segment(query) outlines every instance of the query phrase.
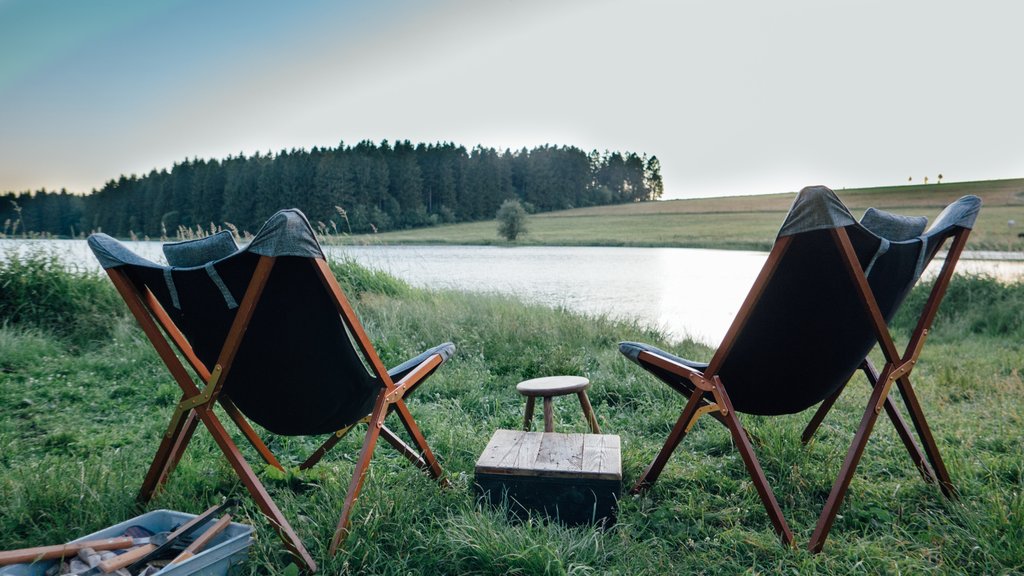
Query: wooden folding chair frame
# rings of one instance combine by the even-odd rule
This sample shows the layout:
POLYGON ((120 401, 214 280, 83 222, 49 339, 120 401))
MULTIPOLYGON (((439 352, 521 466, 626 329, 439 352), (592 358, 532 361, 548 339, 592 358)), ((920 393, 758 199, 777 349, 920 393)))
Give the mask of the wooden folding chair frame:
MULTIPOLYGON (((282 470, 282 466, 228 396, 220 392, 275 262, 275 257, 261 256, 214 367, 205 366, 151 291, 139 291, 120 267, 108 268, 107 273, 158 354, 183 392, 138 495, 140 503, 147 503, 166 481, 180 460, 199 422, 203 423, 260 509, 278 532, 286 547, 304 569, 313 573, 317 565, 253 471, 212 408, 218 402, 249 442, 268 464, 282 470), (171 342, 205 386, 200 391, 172 347, 171 342)), ((346 326, 373 372, 383 384, 370 414, 362 420, 368 427, 330 547, 332 556, 348 534, 352 509, 360 491, 378 438, 382 437, 407 458, 434 478, 443 482, 441 468, 404 401, 404 397, 436 369, 444 359, 438 354, 432 355, 397 382, 392 380, 324 259, 310 258, 311 262, 346 326), (416 446, 409 446, 383 424, 390 412, 395 412, 416 446)), ((302 469, 311 467, 354 427, 348 426, 334 434, 301 465, 302 469)))
MULTIPOLYGON (((903 355, 899 354, 844 227, 833 229, 831 233, 873 329, 886 362, 879 373, 866 357, 861 365, 873 389, 862 419, 814 530, 808 549, 815 553, 821 551, 863 452, 878 415, 884 408, 916 466, 926 481, 937 480, 944 496, 954 498, 956 493, 910 381, 910 377, 971 230, 957 226, 941 243, 952 237, 951 246, 903 355), (887 396, 895 382, 925 449, 922 455, 899 411, 887 396)), ((652 486, 676 448, 701 414, 708 413, 727 426, 776 531, 786 546, 795 546, 792 534, 727 394, 725 385, 717 374, 793 239, 790 235, 778 239, 721 345, 703 372, 646 351, 639 352, 638 360, 687 379, 695 388, 691 391, 675 386, 688 400, 661 450, 633 487, 632 494, 641 493, 652 486), (709 393, 715 402, 705 399, 709 393)), ((846 384, 821 403, 802 435, 803 443, 809 441, 846 384)))

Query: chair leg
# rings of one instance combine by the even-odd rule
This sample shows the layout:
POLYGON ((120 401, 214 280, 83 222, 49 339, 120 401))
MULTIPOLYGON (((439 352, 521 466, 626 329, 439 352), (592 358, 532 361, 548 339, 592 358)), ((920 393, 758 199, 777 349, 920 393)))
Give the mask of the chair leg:
POLYGON ((534 411, 535 399, 533 396, 527 396, 526 405, 524 414, 523 429, 525 431, 529 431, 532 426, 532 420, 534 411))
POLYGON ((884 408, 898 435, 904 444, 916 468, 919 472, 926 483, 931 483, 936 481, 936 477, 932 468, 925 459, 925 455, 921 451, 910 432, 908 427, 904 419, 891 399, 887 398, 884 404, 884 408))
POLYGON ((693 419, 703 396, 698 392, 694 392, 689 395, 688 401, 675 425, 670 433, 658 455, 641 475, 631 490, 632 495, 644 492, 653 486, 670 457, 685 435, 689 423, 693 419))
POLYGON ((589 399, 585 391, 582 390, 577 393, 581 406, 583 412, 590 428, 593 434, 601 434, 599 426, 591 404, 590 404, 589 399))
POLYGON ((169 456, 167 464, 158 482, 158 486, 164 485, 167 481, 169 477, 180 461, 200 421, 198 415, 193 411, 187 419, 183 430, 172 450, 169 456))
POLYGON ((416 466, 429 474, 433 475, 431 468, 415 449, 411 447, 386 426, 382 426, 380 433, 381 437, 416 466))
POLYGON ((780 507, 755 454, 751 443, 735 412, 727 398, 728 412, 725 416, 727 425, 732 435, 734 441, 769 517, 778 535, 786 546, 794 546, 794 537, 784 517, 780 507))
MULTIPOLYGON (((836 515, 854 474, 878 415, 875 407, 879 405, 882 393, 886 391, 885 380, 879 380, 875 385, 869 400, 860 424, 829 495, 823 508, 808 547, 810 551, 816 553, 821 551, 833 523, 836 515)), ((891 367, 886 366, 883 376, 888 380, 891 367)))
POLYGON ((224 455, 257 505, 278 533, 286 547, 300 565, 309 572, 315 572, 318 567, 285 517, 268 493, 212 410, 199 408, 197 411, 224 455))
MULTIPOLYGON (((355 427, 355 423, 341 429, 334 433, 303 462, 299 467, 300 470, 305 470, 311 468, 322 459, 325 454, 329 451, 355 427)), ((367 419, 363 419, 356 423, 365 423, 367 419)))
POLYGON ((382 393, 379 397, 369 420, 367 433, 351 479, 337 527, 329 548, 330 555, 334 555, 339 547, 349 535, 352 509, 361 489, 377 442, 380 435, 380 431, 387 413, 387 407, 382 393))
POLYGON ((137 501, 143 504, 148 503, 173 471, 191 439, 198 422, 194 409, 184 417, 177 420, 177 429, 171 430, 163 437, 137 496, 137 501))
MULTIPOLYGON (((898 435, 905 446, 918 471, 926 482, 930 483, 935 480, 934 473, 925 460, 925 458, 910 432, 907 425, 899 411, 888 396, 884 402, 884 408, 898 435)), ((870 361, 865 360, 864 370, 869 383, 873 387, 877 384, 879 375, 876 369, 870 361)))
MULTIPOLYGON (((888 397, 883 403, 887 414, 893 425, 905 446, 916 467, 926 482, 932 482, 935 478, 922 453, 910 433, 909 429, 898 410, 888 397)), ((802 443, 807 444, 834 403, 845 388, 845 384, 823 401, 803 432, 801 439, 802 443)), ((878 379, 877 371, 871 362, 866 359, 861 367, 867 378, 868 385, 874 387, 878 379)))
POLYGON ((435 456, 429 446, 423 434, 415 420, 409 411, 407 406, 403 400, 399 400, 394 405, 399 418, 415 445, 420 450, 420 455, 429 468, 428 471, 433 479, 441 480, 443 476, 443 472, 435 456))
POLYGON ((930 462, 934 473, 938 480, 943 494, 948 498, 957 498, 957 492, 951 480, 940 454, 915 393, 907 376, 897 380, 897 385, 903 398, 930 462))
POLYGON ((228 397, 221 395, 218 399, 225 411, 250 443, 258 452, 263 460, 268 464, 279 470, 284 471, 283 467, 249 423, 234 404, 228 397))
POLYGON ((553 432, 554 421, 553 418, 553 399, 549 396, 544 396, 543 401, 544 432, 548 433, 553 432))

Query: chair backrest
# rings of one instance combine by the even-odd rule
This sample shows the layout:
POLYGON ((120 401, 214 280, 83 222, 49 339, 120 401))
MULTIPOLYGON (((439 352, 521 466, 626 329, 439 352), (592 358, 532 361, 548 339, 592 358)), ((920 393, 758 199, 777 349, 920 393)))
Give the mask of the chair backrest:
POLYGON ((104 269, 119 269, 141 296, 149 291, 185 337, 200 360, 210 369, 214 367, 261 256, 273 257, 275 262, 222 389, 245 415, 268 430, 285 435, 331 433, 369 414, 376 396, 384 382, 368 370, 313 260, 325 258, 308 220, 297 210, 282 210, 271 217, 247 246, 238 250, 227 232, 194 241, 164 245, 169 267, 141 258, 115 239, 103 234, 92 234, 87 241, 104 269))
POLYGON ((889 322, 925 268, 949 238, 972 227, 980 207, 980 199, 968 195, 948 206, 925 232, 925 218, 906 218, 870 208, 859 223, 830 189, 820 186, 805 188, 798 195, 782 227, 765 267, 772 267, 758 297, 753 299, 746 319, 739 316, 711 365, 716 366, 736 411, 757 414, 780 414, 800 412, 829 396, 850 378, 879 339, 849 271, 833 231, 845 229, 885 322, 889 322))

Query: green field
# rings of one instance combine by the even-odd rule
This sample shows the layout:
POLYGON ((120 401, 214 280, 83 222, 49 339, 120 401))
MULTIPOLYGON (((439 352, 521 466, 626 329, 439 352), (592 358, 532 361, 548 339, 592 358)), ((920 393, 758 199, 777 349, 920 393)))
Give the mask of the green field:
MULTIPOLYGON (((711 349, 688 342, 676 343, 634 324, 527 305, 504 297, 418 290, 351 264, 335 262, 334 269, 388 366, 436 343, 452 339, 458 353, 413 395, 409 404, 453 485, 441 489, 386 445, 379 446, 354 517, 353 531, 343 551, 333 558, 326 554, 360 443, 349 435, 312 472, 283 477, 258 467, 261 478, 326 574, 828 574, 1020 574, 1024 569, 1024 381, 1024 284, 1004 285, 982 278, 956 277, 914 375, 915 386, 961 499, 949 502, 919 477, 891 425, 880 419, 823 554, 780 546, 726 429, 710 418, 701 420, 674 455, 657 485, 646 496, 622 498, 618 522, 612 529, 566 528, 536 519, 510 523, 501 511, 480 506, 473 490, 473 465, 494 429, 519 427, 524 403, 513 387, 522 379, 559 373, 586 374, 592 381, 590 396, 603 432, 622 436, 624 482, 634 481, 659 448, 682 408, 682 398, 619 355, 616 344, 623 339, 646 341, 694 359, 708 359, 711 349)), ((58 543, 137 515, 133 499, 180 392, 104 277, 63 270, 55 259, 39 253, 23 262, 0 261, 0 540, 0 549, 58 543)), ((742 416, 756 450, 799 543, 806 544, 867 400, 868 389, 857 376, 809 447, 800 446, 799 435, 810 414, 768 418, 742 416)), ((230 495, 243 499, 236 520, 254 525, 258 537, 240 574, 278 574, 288 569, 290 558, 202 428, 164 491, 147 509, 170 508, 196 513, 230 495)), ((287 465, 296 465, 324 439, 264 436, 287 465)), ((576 403, 555 401, 556 421, 560 431, 586 431, 576 403)), ((909 313, 892 322, 898 342, 904 342, 912 323, 909 313)), ((920 302, 926 292, 918 286, 908 302, 920 302)), ((251 464, 260 462, 253 450, 243 449, 251 464)))
MULTIPOLYGON (((557 245, 662 246, 753 249, 769 249, 795 195, 786 193, 773 195, 663 201, 577 209, 532 215, 528 222, 529 232, 515 244, 557 245)), ((871 206, 900 213, 934 218, 945 205, 966 193, 982 197, 983 207, 968 247, 973 250, 1024 251, 1024 239, 1016 235, 1024 231, 1024 179, 900 186, 879 188, 836 190, 840 197, 857 216, 871 206)), ((358 243, 449 244, 507 244, 497 235, 494 221, 486 221, 367 235, 356 235, 341 241, 358 243)))

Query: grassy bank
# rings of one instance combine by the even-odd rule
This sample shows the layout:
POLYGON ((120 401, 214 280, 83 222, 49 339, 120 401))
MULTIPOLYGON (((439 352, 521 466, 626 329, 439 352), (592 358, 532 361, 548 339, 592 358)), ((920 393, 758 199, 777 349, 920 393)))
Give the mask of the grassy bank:
MULTIPOLYGON (((524 378, 561 373, 585 374, 593 380, 590 397, 603 430, 622 436, 624 481, 633 482, 655 453, 681 410, 680 397, 619 356, 615 343, 625 339, 647 341, 700 360, 712 350, 686 342, 673 343, 638 325, 529 306, 505 297, 415 290, 396 280, 340 262, 334 267, 386 362, 392 365, 435 343, 453 339, 459 351, 409 402, 454 486, 441 490, 387 446, 379 446, 345 550, 333 559, 326 553, 358 448, 358 438, 347 438, 311 473, 281 480, 262 472, 264 481, 322 567, 322 573, 620 574, 863 573, 1009 574, 1024 571, 1024 462, 1024 387, 1020 372, 1024 349, 1024 285, 1003 286, 980 278, 957 278, 914 376, 917 389, 962 499, 950 502, 920 480, 891 426, 881 420, 822 555, 781 548, 725 428, 709 419, 695 426, 649 495, 622 499, 618 525, 609 530, 569 529, 535 520, 510 524, 501 512, 480 507, 472 490, 472 467, 494 429, 519 427, 524 406, 513 385, 524 378)), ((137 515, 133 499, 179 392, 105 280, 67 272, 39 256, 21 264, 0 264, 0 548, 57 543, 137 515), (7 289, 30 273, 34 291, 7 289), (86 293, 90 307, 68 307, 86 293)), ((841 398, 812 445, 801 448, 798 437, 810 414, 771 418, 744 417, 765 470, 800 543, 806 543, 867 399, 867 386, 857 383, 841 398)), ((243 498, 240 520, 255 525, 259 536, 242 574, 280 573, 290 561, 205 432, 199 434, 163 493, 149 506, 198 512, 227 495, 243 498)), ((299 462, 323 439, 271 437, 270 446, 291 465, 299 462)), ((561 431, 586 431, 577 404, 555 401, 556 422, 561 431)), ((900 334, 909 331, 909 317, 894 320, 900 334)))
MULTIPOLYGON (((760 196, 675 200, 577 209, 533 215, 528 222, 529 233, 517 240, 516 244, 555 245, 660 246, 768 250, 793 200, 795 192, 760 196)), ((984 206, 968 246, 972 250, 1024 251, 1024 239, 1017 236, 1024 228, 1024 179, 836 190, 857 217, 871 206, 904 214, 923 215, 932 220, 947 203, 967 194, 973 194, 982 197, 984 206)), ((507 244, 496 235, 496 223, 488 221, 350 237, 346 241, 359 243, 456 244, 507 244)))

